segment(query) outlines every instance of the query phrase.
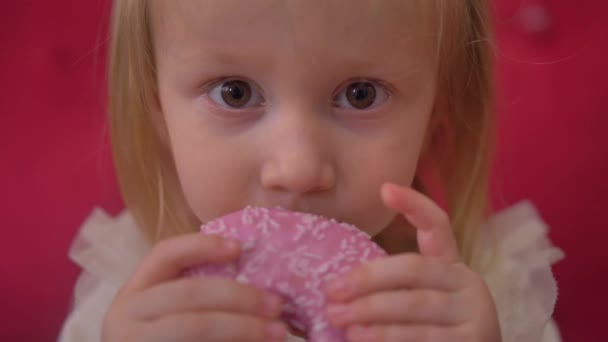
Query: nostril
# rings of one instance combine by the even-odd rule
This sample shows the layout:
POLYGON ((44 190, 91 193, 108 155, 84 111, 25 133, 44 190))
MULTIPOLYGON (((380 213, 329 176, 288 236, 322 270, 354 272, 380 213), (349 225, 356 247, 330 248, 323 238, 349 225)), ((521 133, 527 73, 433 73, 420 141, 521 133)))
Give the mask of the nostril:
POLYGON ((333 167, 329 165, 325 165, 320 172, 319 177, 316 188, 312 189, 312 192, 320 192, 330 190, 335 186, 336 181, 336 177, 335 172, 333 167))
POLYGON ((269 163, 263 166, 261 173, 261 182, 264 188, 274 190, 278 190, 300 194, 323 192, 332 189, 335 185, 335 173, 333 168, 330 164, 314 163, 308 163, 296 162, 294 163, 269 163))

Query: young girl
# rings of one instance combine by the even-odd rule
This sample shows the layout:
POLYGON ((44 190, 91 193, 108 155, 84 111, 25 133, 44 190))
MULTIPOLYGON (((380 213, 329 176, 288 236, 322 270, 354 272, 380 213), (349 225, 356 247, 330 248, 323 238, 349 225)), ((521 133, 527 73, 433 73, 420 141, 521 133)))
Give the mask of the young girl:
POLYGON ((64 326, 60 341, 276 341, 295 338, 278 318, 281 304, 277 296, 227 279, 181 279, 181 270, 206 262, 225 262, 238 258, 240 246, 234 242, 197 234, 200 224, 249 205, 284 208, 327 216, 353 224, 371 235, 392 256, 361 266, 326 287, 331 303, 326 312, 332 324, 345 328, 349 341, 559 341, 551 320, 557 290, 549 267, 561 254, 547 242, 545 227, 528 204, 522 204, 486 221, 488 169, 493 124, 490 45, 486 7, 483 0, 330 0, 313 2, 300 0, 176 0, 172 1, 118 0, 114 3, 110 77, 111 132, 117 171, 128 212, 113 219, 97 210, 83 227, 70 255, 85 269, 76 287, 75 307, 64 326))

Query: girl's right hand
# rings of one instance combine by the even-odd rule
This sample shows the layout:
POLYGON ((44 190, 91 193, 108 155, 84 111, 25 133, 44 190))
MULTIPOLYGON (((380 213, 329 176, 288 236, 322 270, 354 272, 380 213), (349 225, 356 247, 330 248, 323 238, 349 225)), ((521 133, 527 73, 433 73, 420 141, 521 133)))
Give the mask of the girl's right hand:
POLYGON ((281 309, 281 300, 277 295, 259 290, 253 287, 238 283, 233 280, 215 277, 182 277, 182 272, 191 267, 205 263, 224 263, 233 261, 241 254, 238 243, 215 236, 206 236, 196 233, 168 239, 156 245, 144 259, 132 276, 118 292, 105 317, 102 336, 103 342, 144 341, 149 342, 162 341, 285 341, 287 328, 278 320, 281 309))

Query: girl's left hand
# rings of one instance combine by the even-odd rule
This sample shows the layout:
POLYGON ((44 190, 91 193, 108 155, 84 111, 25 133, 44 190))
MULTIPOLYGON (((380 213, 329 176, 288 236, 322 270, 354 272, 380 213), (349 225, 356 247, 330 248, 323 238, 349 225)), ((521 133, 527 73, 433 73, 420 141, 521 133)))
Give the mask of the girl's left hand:
POLYGON ((328 285, 327 294, 332 302, 328 308, 327 314, 330 322, 336 326, 346 328, 348 341, 375 341, 492 342, 501 341, 500 332, 495 305, 485 282, 480 275, 472 271, 461 261, 456 240, 446 213, 427 197, 411 189, 388 184, 382 188, 382 198, 388 207, 402 213, 417 230, 417 240, 420 254, 402 254, 376 260, 355 269, 328 285))

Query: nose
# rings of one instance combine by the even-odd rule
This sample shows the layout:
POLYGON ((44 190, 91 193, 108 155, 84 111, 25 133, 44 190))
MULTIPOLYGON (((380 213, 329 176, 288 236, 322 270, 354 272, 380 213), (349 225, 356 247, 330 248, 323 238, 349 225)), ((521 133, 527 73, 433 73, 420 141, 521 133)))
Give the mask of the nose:
POLYGON ((261 173, 261 182, 265 188, 297 194, 315 193, 330 190, 335 186, 336 174, 334 165, 333 150, 331 146, 331 134, 326 123, 322 118, 293 113, 284 113, 273 123, 268 132, 273 132, 268 135, 268 156, 262 166, 261 173))

